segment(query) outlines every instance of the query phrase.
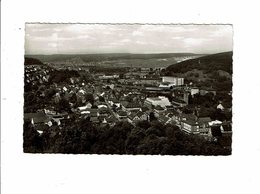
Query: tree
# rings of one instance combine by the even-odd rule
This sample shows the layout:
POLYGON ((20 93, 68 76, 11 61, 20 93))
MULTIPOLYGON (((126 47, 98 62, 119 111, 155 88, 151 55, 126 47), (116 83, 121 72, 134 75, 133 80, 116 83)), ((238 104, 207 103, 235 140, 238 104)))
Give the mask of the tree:
POLYGON ((67 112, 71 112, 70 104, 69 104, 68 100, 66 100, 63 96, 59 102, 58 101, 57 110, 59 112, 66 111, 67 112))
POLYGON ((89 93, 88 92, 85 96, 86 101, 92 103, 90 104, 94 104, 94 98, 93 94, 89 93))
POLYGON ((150 121, 153 121, 157 120, 157 119, 152 111, 151 113, 150 111, 149 117, 150 121))
POLYGON ((77 96, 74 92, 70 98, 70 102, 72 103, 76 103, 77 101, 77 96))
POLYGON ((99 96, 99 101, 101 102, 105 102, 105 100, 103 96, 99 96))

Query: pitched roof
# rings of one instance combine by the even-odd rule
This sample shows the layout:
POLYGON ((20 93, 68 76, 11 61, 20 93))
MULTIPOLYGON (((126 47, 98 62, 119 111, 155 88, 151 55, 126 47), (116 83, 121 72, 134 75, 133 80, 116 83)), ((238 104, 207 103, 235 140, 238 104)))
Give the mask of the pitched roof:
POLYGON ((91 117, 90 120, 92 122, 99 122, 99 119, 96 117, 91 117))
POLYGON ((112 115, 106 118, 106 119, 108 123, 112 123, 117 121, 117 119, 112 115))
POLYGON ((186 104, 186 102, 182 100, 175 98, 174 97, 172 101, 175 103, 179 103, 186 104))
POLYGON ((173 109, 175 108, 171 105, 167 105, 166 108, 169 109, 173 109))
POLYGON ((116 113, 120 116, 127 116, 127 112, 123 111, 122 112, 121 110, 116 113))
POLYGON ((196 118, 196 116, 192 114, 187 114, 183 113, 182 115, 181 113, 181 117, 186 119, 186 120, 190 119, 188 120, 195 120, 196 118))
POLYGON ((224 131, 227 132, 231 132, 232 131, 232 127, 230 123, 229 123, 222 125, 224 131))
POLYGON ((139 117, 141 117, 144 113, 141 111, 139 111, 136 115, 139 117))
POLYGON ((184 123, 186 123, 193 126, 197 126, 198 124, 199 123, 194 120, 188 119, 186 120, 181 121, 184 123))
POLYGON ((144 112, 149 111, 149 108, 147 107, 141 107, 143 113, 144 112))
POLYGON ((164 110, 161 106, 157 105, 155 108, 155 110, 163 111, 164 110))
POLYGON ((140 108, 140 105, 139 105, 135 103, 129 103, 124 107, 129 108, 140 108))
POLYGON ((125 107, 129 104, 128 103, 127 101, 121 101, 121 105, 125 107))
POLYGON ((207 123, 211 122, 211 118, 209 117, 200 117, 199 119, 198 117, 198 122, 201 123, 207 123))
POLYGON ((49 122, 47 121, 52 120, 46 115, 44 115, 46 114, 42 112, 38 112, 36 113, 24 113, 24 120, 29 120, 33 119, 33 122, 36 123, 40 123, 49 122))
POLYGON ((162 122, 166 123, 169 119, 168 117, 161 115, 163 116, 159 116, 159 121, 162 122))

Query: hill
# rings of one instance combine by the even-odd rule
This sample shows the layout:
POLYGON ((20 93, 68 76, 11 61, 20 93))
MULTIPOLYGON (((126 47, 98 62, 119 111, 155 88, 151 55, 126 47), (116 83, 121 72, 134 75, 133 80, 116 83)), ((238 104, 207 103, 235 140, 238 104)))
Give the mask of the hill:
POLYGON ((233 52, 223 52, 225 53, 221 53, 210 55, 205 56, 194 59, 188 60, 175 64, 169 66, 166 70, 167 74, 178 73, 184 73, 190 71, 194 69, 201 70, 205 73, 212 73, 215 71, 221 70, 230 74, 232 74, 232 58, 233 52))
POLYGON ((165 75, 172 76, 185 77, 186 83, 190 83, 190 82, 194 83, 198 86, 210 87, 219 91, 232 91, 232 58, 233 52, 224 52, 226 53, 221 53, 210 55, 205 56, 194 59, 188 60, 175 64, 168 66, 165 71, 165 75))
POLYGON ((24 61, 24 65, 44 65, 39 59, 33 58, 25 57, 24 61))

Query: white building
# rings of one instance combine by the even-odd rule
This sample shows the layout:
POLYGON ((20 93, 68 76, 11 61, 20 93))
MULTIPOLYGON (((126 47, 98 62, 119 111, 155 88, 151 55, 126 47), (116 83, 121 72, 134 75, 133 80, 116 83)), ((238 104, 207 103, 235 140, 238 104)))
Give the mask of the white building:
POLYGON ((199 93, 199 89, 197 88, 191 88, 190 91, 192 96, 199 93))
POLYGON ((162 78, 162 82, 164 82, 172 84, 175 86, 179 86, 184 85, 184 78, 181 78, 169 76, 163 76, 162 78))
POLYGON ((144 101, 144 105, 150 108, 152 108, 152 106, 157 107, 155 106, 160 106, 164 108, 167 106, 170 106, 171 104, 168 98, 163 96, 158 96, 160 97, 154 97, 146 98, 145 103, 144 101))
POLYGON ((159 87, 161 88, 170 89, 175 86, 175 84, 167 82, 164 82, 160 84, 159 87))

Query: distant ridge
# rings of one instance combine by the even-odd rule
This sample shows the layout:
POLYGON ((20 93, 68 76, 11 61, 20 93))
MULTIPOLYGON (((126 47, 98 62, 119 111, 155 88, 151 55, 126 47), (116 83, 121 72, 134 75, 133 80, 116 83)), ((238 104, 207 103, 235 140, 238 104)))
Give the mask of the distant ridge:
POLYGON ((77 59, 81 58, 82 61, 86 62, 90 62, 94 61, 95 62, 105 60, 109 60, 128 59, 143 59, 162 58, 180 57, 185 56, 200 56, 202 55, 191 53, 161 53, 145 54, 141 54, 121 53, 102 53, 100 54, 64 54, 44 55, 25 55, 26 57, 30 57, 38 59, 44 62, 54 62, 70 60, 70 59, 77 58, 77 59))

